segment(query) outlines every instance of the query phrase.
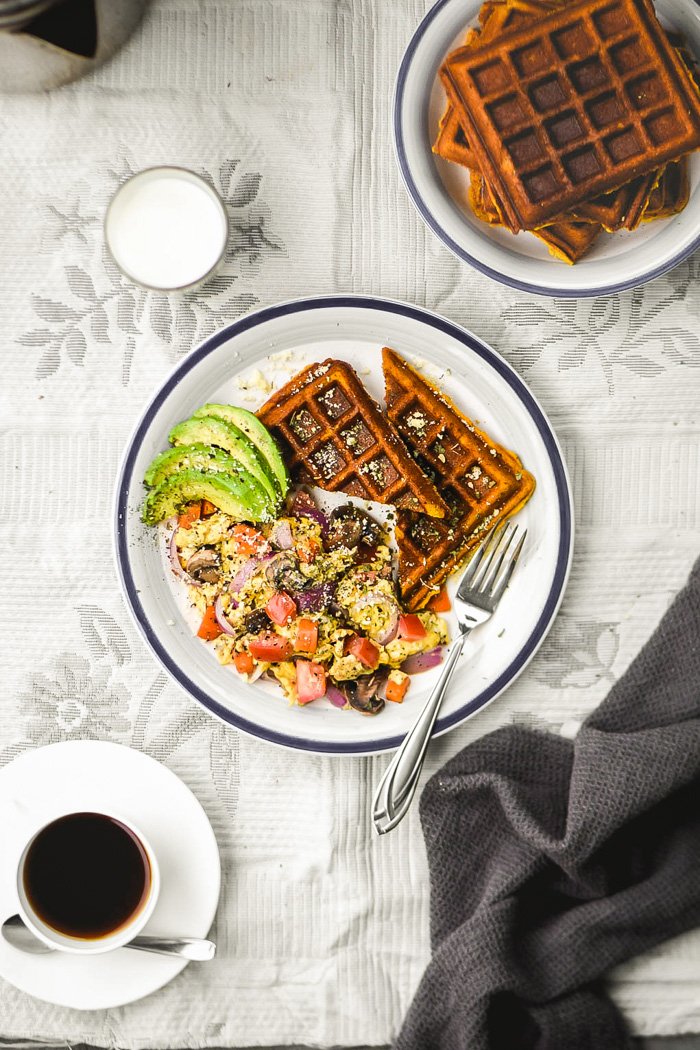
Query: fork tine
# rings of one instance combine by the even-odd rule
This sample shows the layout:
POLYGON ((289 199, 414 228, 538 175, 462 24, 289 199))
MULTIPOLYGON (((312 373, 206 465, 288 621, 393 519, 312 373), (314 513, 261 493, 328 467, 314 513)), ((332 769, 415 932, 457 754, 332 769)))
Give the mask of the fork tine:
POLYGON ((479 589, 481 593, 490 594, 497 579, 505 558, 518 531, 518 527, 509 522, 503 532, 502 542, 494 553, 494 557, 491 567, 483 580, 479 589))
POLYGON ((498 529, 498 526, 490 530, 482 541, 472 557, 469 561, 460 585, 460 589, 466 586, 471 589, 474 579, 485 554, 493 540, 498 529))
POLYGON ((491 592, 490 598, 494 604, 498 603, 507 587, 516 565, 523 547, 527 534, 527 529, 525 529, 515 549, 512 554, 501 579, 491 592))
POLYGON ((508 535, 510 528, 509 522, 498 526, 493 535, 497 538, 477 576, 472 582, 472 589, 481 593, 484 589, 485 580, 489 577, 491 568, 494 560, 502 546, 504 540, 508 535))

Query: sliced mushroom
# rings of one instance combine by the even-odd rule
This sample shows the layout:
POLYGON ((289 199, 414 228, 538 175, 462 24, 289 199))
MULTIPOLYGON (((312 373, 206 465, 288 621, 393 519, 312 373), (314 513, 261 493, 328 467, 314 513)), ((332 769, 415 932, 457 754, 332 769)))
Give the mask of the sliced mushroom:
POLYGON ((363 676, 356 680, 343 683, 345 693, 351 706, 363 714, 376 715, 385 707, 385 701, 377 693, 387 676, 387 670, 381 670, 369 676, 363 676))
POLYGON ((203 583, 218 583, 220 576, 220 561, 219 556, 215 550, 206 546, 196 551, 189 559, 186 565, 186 572, 197 581, 203 583))
POLYGON ((244 622, 246 633, 259 634, 271 627, 271 622, 269 617, 264 610, 254 610, 246 615, 244 622))
POLYGON ((382 528, 371 516, 352 504, 344 504, 333 511, 330 518, 326 546, 329 549, 344 547, 351 549, 362 544, 368 547, 375 547, 382 542, 382 528))
POLYGON ((270 583, 279 590, 284 590, 291 593, 301 590, 307 585, 307 578, 300 572, 298 560, 291 552, 283 551, 271 558, 266 566, 265 573, 270 583))

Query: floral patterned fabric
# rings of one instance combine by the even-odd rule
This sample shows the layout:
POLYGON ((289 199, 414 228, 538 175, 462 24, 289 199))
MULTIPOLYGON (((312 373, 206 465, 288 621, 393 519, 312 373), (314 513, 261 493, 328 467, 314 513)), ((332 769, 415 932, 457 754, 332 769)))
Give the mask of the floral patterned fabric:
MULTIPOLYGON (((695 257, 645 289, 583 302, 543 299, 501 287, 455 260, 422 226, 399 183, 390 143, 389 98, 401 54, 426 4, 407 0, 154 0, 142 28, 115 60, 86 80, 47 95, 1 98, 3 193, 0 202, 3 363, 0 399, 2 717, 0 721, 0 763, 31 747, 61 739, 104 738, 141 748, 177 772, 205 805, 220 844, 225 878, 215 931, 220 955, 210 967, 190 967, 171 985, 143 1002, 102 1014, 79 1014, 38 1003, 0 981, 0 1036, 130 1047, 388 1043, 397 1031, 428 959, 428 880, 417 807, 391 837, 374 839, 369 818, 371 796, 387 759, 337 760, 282 751, 221 727, 167 680, 132 625, 119 593, 112 552, 112 497, 120 455, 143 406, 175 362, 207 334, 253 307, 307 294, 348 291, 392 296, 427 306, 472 329, 506 356, 540 398, 562 441, 576 497, 577 546, 569 588, 553 633, 518 683, 477 718, 433 744, 426 772, 431 773, 471 739, 511 721, 573 733, 638 651, 687 575, 700 539, 700 470, 697 422, 700 387, 700 261, 695 257), (225 197, 233 232, 225 266, 203 290, 181 296, 156 295, 131 286, 104 257, 102 222, 108 199, 128 173, 161 162, 200 170, 225 197)), ((670 1033, 700 1030, 700 936, 690 935, 616 971, 612 992, 638 1033, 670 1033)))

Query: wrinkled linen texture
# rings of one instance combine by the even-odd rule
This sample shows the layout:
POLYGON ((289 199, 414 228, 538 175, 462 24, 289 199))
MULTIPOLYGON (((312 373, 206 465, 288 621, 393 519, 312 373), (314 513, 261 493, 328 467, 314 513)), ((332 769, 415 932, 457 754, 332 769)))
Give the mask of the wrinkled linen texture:
POLYGON ((697 805, 700 786, 700 561, 687 586, 670 609, 656 633, 601 706, 586 721, 574 741, 515 726, 503 728, 466 748, 433 777, 422 795, 421 812, 431 874, 431 924, 434 954, 395 1050, 556 1050, 560 1047, 633 1050, 620 1014, 595 983, 618 963, 700 924, 700 812, 697 805))
MULTIPOLYGON (((0 408, 2 717, 0 721, 0 762, 32 747, 60 739, 103 738, 138 747, 173 769, 195 792, 213 822, 225 873, 215 930, 220 953, 209 967, 190 967, 164 990, 128 1007, 91 1015, 43 1005, 0 982, 0 1035, 134 1048, 312 1044, 322 1046, 388 1043, 396 1036, 430 957, 428 870, 417 805, 394 834, 375 839, 369 821, 371 796, 387 758, 337 760, 282 751, 221 727, 166 678, 133 626, 120 595, 112 554, 112 497, 120 454, 150 395, 182 355, 217 328, 256 306, 316 293, 353 292, 393 296, 439 311, 495 346, 525 378, 553 421, 568 461, 576 503, 577 546, 567 595, 550 637, 521 678, 485 712, 432 745, 428 775, 468 743, 505 724, 572 733, 629 664, 684 581, 699 547, 700 495, 697 429, 700 300, 697 256, 643 290, 580 302, 540 298, 502 287, 458 262, 424 229, 399 182, 390 141, 390 96, 401 55, 427 4, 406 0, 155 0, 138 32, 116 59, 87 79, 45 96, 0 98, 3 192, 0 201, 2 361, 0 408), (175 297, 144 292, 127 283, 103 258, 102 218, 111 193, 130 172, 163 162, 204 171, 226 200, 232 232, 226 265, 202 291, 175 297)), ((635 1031, 648 1034, 700 1031, 700 936, 690 934, 654 950, 613 972, 612 993, 635 1031)))

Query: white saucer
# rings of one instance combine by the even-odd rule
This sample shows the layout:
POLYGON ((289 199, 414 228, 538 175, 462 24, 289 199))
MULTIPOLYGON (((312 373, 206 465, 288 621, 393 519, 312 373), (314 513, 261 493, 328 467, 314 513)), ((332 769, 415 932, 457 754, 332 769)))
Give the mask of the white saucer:
MULTIPOLYGON (((157 906, 143 932, 147 934, 206 937, 213 921, 220 891, 220 862, 217 844, 206 814, 190 790, 167 768, 140 752, 112 743, 92 741, 68 741, 29 751, 0 770, 0 825, 3 830, 3 846, 0 856, 0 917, 4 918, 18 911, 15 883, 17 858, 32 828, 66 811, 115 810, 141 828, 155 850, 161 869, 162 884, 157 906)), ((59 952, 35 957, 13 948, 0 936, 0 976, 21 990, 50 1003, 82 1010, 105 1009, 120 1006, 150 994, 174 978, 187 964, 185 960, 154 955, 123 948, 101 955, 84 957, 59 952)))

